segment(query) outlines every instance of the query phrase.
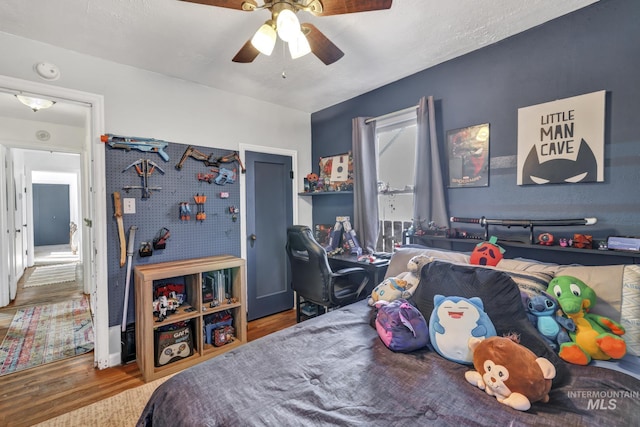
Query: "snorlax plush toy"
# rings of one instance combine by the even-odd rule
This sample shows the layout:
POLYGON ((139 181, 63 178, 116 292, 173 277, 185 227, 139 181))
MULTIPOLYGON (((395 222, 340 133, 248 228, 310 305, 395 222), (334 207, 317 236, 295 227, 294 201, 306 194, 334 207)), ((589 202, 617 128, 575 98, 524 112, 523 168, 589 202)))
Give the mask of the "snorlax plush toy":
POLYGON ((558 276, 551 280, 548 286, 547 293, 554 295, 557 299, 560 307, 566 316, 574 321, 576 328, 574 332, 568 333, 572 341, 560 345, 559 357, 570 363, 581 365, 587 365, 592 359, 605 360, 622 358, 626 353, 626 344, 622 336, 625 332, 624 326, 606 317, 589 313, 596 301, 596 293, 582 281, 572 276, 558 276))
POLYGON ((468 345, 469 338, 485 338, 496 335, 496 329, 488 316, 484 311, 484 305, 481 299, 477 297, 467 298, 452 296, 434 295, 434 308, 431 314, 429 325, 430 340, 433 347, 441 356, 458 363, 469 364, 473 363, 473 355, 468 345))
POLYGON ((559 307, 557 301, 547 293, 543 293, 532 297, 527 296, 524 302, 533 324, 546 342, 556 351, 562 343, 571 341, 567 331, 575 331, 575 324, 572 319, 568 319, 557 314, 559 307))

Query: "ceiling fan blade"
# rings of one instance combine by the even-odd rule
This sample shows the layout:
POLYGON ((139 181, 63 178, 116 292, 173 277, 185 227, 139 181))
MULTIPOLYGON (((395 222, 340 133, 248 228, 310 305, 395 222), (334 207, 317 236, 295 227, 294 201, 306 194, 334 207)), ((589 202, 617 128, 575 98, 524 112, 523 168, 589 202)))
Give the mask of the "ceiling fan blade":
POLYGON ((253 11, 257 7, 257 3, 253 0, 180 0, 182 1, 207 5, 227 8, 241 10, 249 11, 253 11))
POLYGON ((321 0, 322 6, 322 13, 314 13, 319 16, 326 16, 362 12, 389 9, 392 4, 392 0, 321 0))
POLYGON ((250 63, 257 57, 260 52, 252 45, 251 40, 248 40, 244 45, 237 53, 232 60, 233 62, 242 63, 250 63))
POLYGON ((310 46, 311 50, 325 65, 329 65, 335 62, 344 56, 344 53, 321 32, 312 24, 308 23, 301 24, 301 26, 310 46))

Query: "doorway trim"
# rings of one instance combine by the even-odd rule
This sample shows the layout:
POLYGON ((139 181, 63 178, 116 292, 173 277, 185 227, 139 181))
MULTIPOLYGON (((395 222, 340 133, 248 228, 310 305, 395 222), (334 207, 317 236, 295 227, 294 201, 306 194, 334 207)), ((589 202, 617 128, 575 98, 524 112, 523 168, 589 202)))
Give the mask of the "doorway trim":
MULTIPOLYGON (((246 158, 246 152, 249 151, 260 153, 281 155, 291 157, 293 174, 294 178, 292 184, 292 205, 293 223, 298 224, 298 200, 297 195, 299 191, 297 178, 298 174, 298 154, 296 150, 264 146, 260 146, 240 143, 239 146, 239 154, 241 159, 246 158)), ((247 258, 247 229, 246 214, 241 215, 240 233, 241 239, 241 257, 246 260, 247 258)), ((247 213, 246 175, 240 173, 240 212, 247 213)), ((246 302, 247 299, 247 289, 243 289, 243 297, 246 302)))
MULTIPOLYGON (((91 168, 83 174, 91 180, 83 187, 87 189, 82 196, 89 199, 91 208, 85 214, 91 224, 86 232, 94 237, 86 239, 84 243, 88 248, 85 253, 93 256, 83 257, 86 266, 84 278, 91 282, 91 304, 93 309, 95 342, 94 349, 94 363, 100 370, 109 367, 108 295, 107 274, 106 190, 105 157, 103 146, 99 138, 104 132, 104 97, 101 95, 0 75, 0 86, 5 89, 19 91, 56 100, 87 104, 90 109, 89 127, 83 152, 84 166, 91 168)), ((87 227, 86 223, 82 226, 87 227)))

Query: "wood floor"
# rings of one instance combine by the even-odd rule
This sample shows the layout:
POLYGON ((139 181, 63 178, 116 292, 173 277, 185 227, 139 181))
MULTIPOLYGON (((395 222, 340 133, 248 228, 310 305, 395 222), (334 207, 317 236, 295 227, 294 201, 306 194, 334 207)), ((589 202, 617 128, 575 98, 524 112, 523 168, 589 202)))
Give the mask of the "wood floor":
MULTIPOLYGON (((120 366, 99 370, 94 368, 93 352, 80 356, 0 377, 0 426, 30 426, 62 414, 144 384, 141 374, 135 362, 120 366)), ((77 283, 64 291, 60 289, 49 292, 41 290, 35 291, 31 288, 19 289, 16 300, 8 307, 0 309, 0 338, 4 337, 13 314, 21 305, 33 305, 38 303, 28 297, 28 293, 45 294, 49 302, 55 302, 63 298, 82 297, 82 287, 77 283), (3 320, 10 316, 7 326, 3 320)), ((295 310, 289 310, 284 312, 248 323, 248 342, 273 332, 295 324, 295 310)), ((87 426, 92 423, 87 419, 87 426)))

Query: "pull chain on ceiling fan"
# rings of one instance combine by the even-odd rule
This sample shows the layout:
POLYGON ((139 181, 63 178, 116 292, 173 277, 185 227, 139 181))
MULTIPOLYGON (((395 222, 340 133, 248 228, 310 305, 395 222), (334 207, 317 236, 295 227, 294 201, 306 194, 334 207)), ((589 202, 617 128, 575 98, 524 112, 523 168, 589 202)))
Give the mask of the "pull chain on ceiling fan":
POLYGON ((327 16, 370 11, 389 9, 393 0, 265 0, 263 5, 259 6, 255 0, 180 0, 182 1, 251 12, 257 9, 265 9, 270 11, 272 17, 259 28, 251 39, 245 43, 232 60, 241 63, 250 63, 261 53, 269 56, 272 52, 278 37, 288 44, 291 57, 295 59, 312 52, 326 65, 330 65, 344 56, 342 51, 311 23, 300 23, 296 15, 299 10, 311 13, 316 16, 327 16))

